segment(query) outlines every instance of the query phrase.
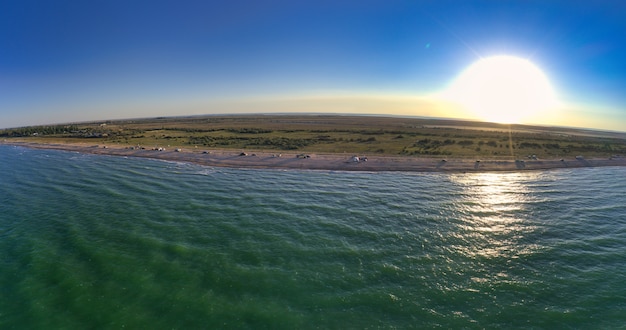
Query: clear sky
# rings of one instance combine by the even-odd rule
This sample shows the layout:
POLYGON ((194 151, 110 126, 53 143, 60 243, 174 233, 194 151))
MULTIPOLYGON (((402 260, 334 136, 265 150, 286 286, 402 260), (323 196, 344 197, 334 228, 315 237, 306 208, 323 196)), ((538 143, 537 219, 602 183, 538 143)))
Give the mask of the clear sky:
POLYGON ((475 118, 475 114, 458 110, 438 98, 463 71, 480 59, 498 55, 513 56, 528 60, 545 74, 560 102, 559 109, 531 120, 535 123, 626 131, 626 2, 620 0, 608 1, 505 0, 499 1, 444 0, 326 1, 230 1, 2 0, 0 4, 0 128, 30 125, 107 119, 204 114, 278 112, 327 112, 475 118))

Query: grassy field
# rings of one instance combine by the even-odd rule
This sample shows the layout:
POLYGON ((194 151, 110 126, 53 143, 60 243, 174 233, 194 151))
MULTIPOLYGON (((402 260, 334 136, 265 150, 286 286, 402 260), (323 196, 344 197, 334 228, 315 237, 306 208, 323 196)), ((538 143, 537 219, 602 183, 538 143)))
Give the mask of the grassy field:
POLYGON ((49 126, 38 126, 1 130, 0 135, 3 139, 47 143, 71 143, 116 144, 130 146, 200 148, 204 150, 219 149, 291 151, 313 153, 340 153, 445 157, 524 158, 534 155, 538 158, 553 158, 581 156, 590 157, 607 157, 626 154, 626 133, 604 132, 579 129, 497 124, 466 121, 391 117, 324 115, 226 115, 218 116, 176 117, 110 121, 49 126))

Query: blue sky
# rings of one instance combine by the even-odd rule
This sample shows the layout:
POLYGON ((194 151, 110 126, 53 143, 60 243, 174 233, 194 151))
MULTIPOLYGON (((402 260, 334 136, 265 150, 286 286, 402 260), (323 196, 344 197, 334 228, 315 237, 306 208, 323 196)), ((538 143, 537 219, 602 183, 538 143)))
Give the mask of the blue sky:
POLYGON ((393 114, 442 117, 456 117, 464 115, 449 111, 430 96, 444 89, 467 67, 482 57, 509 55, 528 59, 546 74, 563 104, 558 120, 546 121, 550 125, 577 126, 625 131, 626 126, 626 5, 621 1, 255 1, 5 1, 0 2, 0 127, 124 118, 246 112, 331 112, 393 114))

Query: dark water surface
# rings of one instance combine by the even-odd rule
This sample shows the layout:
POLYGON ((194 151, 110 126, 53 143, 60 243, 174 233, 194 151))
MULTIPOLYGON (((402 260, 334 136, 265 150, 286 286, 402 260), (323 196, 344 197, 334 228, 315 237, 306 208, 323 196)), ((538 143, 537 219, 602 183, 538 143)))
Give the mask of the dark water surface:
POLYGON ((541 172, 452 174, 430 173, 352 173, 227 169, 142 159, 132 159, 0 146, 0 328, 150 328, 154 329, 187 328, 484 328, 621 328, 626 324, 626 168, 590 168, 541 172))

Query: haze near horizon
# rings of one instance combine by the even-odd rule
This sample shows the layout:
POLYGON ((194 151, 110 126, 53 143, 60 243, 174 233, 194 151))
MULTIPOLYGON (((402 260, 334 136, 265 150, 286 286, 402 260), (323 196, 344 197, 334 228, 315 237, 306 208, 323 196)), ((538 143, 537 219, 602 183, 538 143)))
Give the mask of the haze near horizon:
POLYGON ((195 1, 124 2, 120 1, 94 2, 68 1, 57 3, 35 0, 0 3, 0 42, 4 45, 0 57, 0 128, 83 121, 146 117, 236 113, 311 112, 418 116, 626 131, 626 63, 625 6, 616 0, 590 4, 582 1, 447 1, 389 2, 363 1, 302 3, 282 1, 234 1, 226 3, 195 1))

